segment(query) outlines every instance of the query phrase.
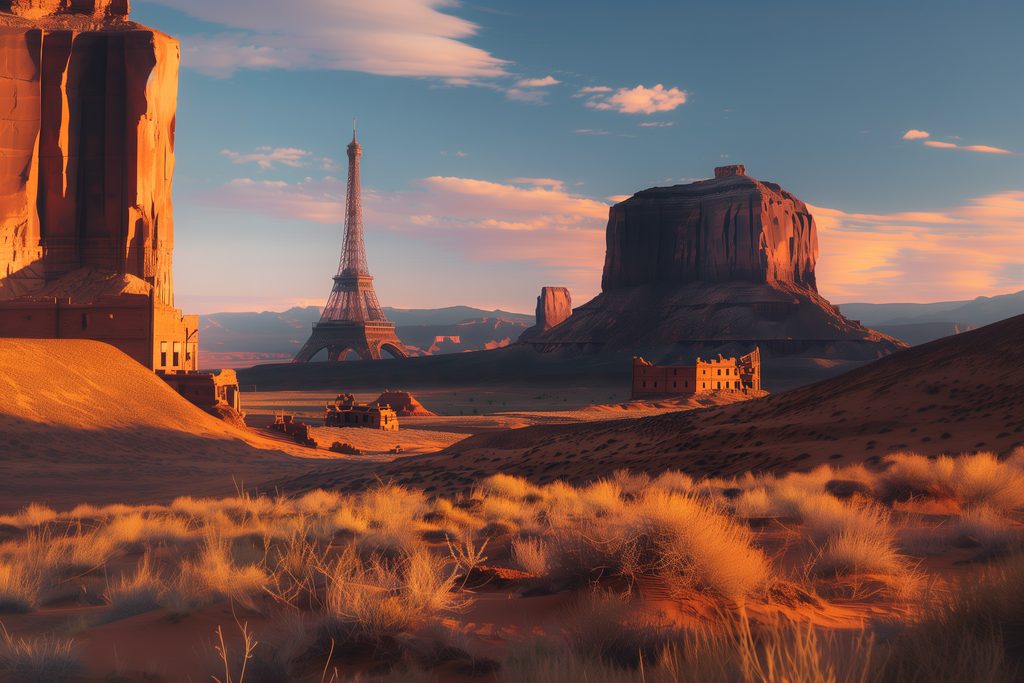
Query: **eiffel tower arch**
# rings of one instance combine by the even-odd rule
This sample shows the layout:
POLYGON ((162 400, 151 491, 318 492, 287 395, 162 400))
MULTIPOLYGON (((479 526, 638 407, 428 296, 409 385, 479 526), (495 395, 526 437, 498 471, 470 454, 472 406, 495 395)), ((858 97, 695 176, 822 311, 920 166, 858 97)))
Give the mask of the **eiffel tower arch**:
POLYGON ((314 324, 311 336, 292 360, 297 363, 308 362, 326 348, 329 361, 342 361, 351 350, 364 360, 380 360, 383 351, 395 357, 407 357, 407 351, 397 336, 394 323, 387 319, 375 293, 366 258, 361 207, 360 172, 361 147, 357 141, 354 127, 352 140, 347 149, 349 164, 346 200, 345 230, 342 253, 333 288, 320 320, 314 324))

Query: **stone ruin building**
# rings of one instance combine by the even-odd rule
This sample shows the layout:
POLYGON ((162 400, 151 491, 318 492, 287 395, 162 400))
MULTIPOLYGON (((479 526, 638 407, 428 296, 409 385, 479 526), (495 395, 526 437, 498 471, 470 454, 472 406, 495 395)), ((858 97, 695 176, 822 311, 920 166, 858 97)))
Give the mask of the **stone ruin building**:
POLYGON ((633 361, 632 388, 632 398, 643 398, 676 395, 703 395, 724 391, 761 391, 761 363, 760 348, 755 348, 752 352, 738 358, 727 358, 719 354, 717 358, 706 360, 697 357, 694 365, 654 365, 641 357, 635 357, 633 361))
POLYGON ((356 427, 374 429, 386 431, 399 431, 398 414, 386 404, 379 403, 367 404, 357 402, 353 394, 340 394, 333 404, 326 404, 324 416, 324 427, 356 427))
MULTIPOLYGON (((151 370, 168 375, 198 370, 198 316, 183 314, 174 304, 172 269, 174 230, 172 199, 175 124, 180 48, 177 39, 130 21, 128 0, 0 0, 0 253, 0 337, 93 339, 111 344, 151 370)), ((216 393, 228 379, 198 382, 216 393)))

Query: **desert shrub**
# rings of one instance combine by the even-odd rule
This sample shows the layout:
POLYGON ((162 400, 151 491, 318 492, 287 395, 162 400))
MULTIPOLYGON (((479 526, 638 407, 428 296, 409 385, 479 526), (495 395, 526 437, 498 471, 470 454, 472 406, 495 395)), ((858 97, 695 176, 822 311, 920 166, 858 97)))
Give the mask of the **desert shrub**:
POLYGON ((548 547, 544 541, 539 539, 517 538, 511 542, 511 553, 513 561, 523 570, 535 576, 543 577, 548 575, 550 562, 548 547))
POLYGON ((893 641, 881 669, 881 680, 897 682, 921 681, 998 683, 1019 680, 1024 671, 1024 654, 1019 648, 1020 626, 1024 621, 1024 555, 1017 554, 998 564, 981 569, 963 580, 948 593, 942 594, 929 606, 924 617, 893 641))
POLYGON ((42 587, 42 576, 31 568, 17 561, 0 561, 0 613, 9 613, 30 612, 38 606, 42 587))
POLYGON ((642 498, 637 509, 639 526, 636 530, 653 539, 660 558, 661 572, 689 580, 698 586, 709 589, 726 598, 739 599, 767 583, 770 573, 768 560, 761 551, 753 547, 753 536, 749 530, 710 506, 693 498, 652 491, 642 498))
POLYGON ((602 479, 597 481, 583 489, 579 493, 580 499, 594 514, 601 516, 613 513, 621 509, 624 505, 622 488, 620 483, 602 479))
POLYGON ((734 514, 742 518, 756 518, 773 516, 776 509, 771 493, 766 488, 759 487, 745 490, 736 498, 733 504, 734 514))
POLYGON ((1024 470, 1015 456, 1003 462, 992 452, 980 452, 956 457, 944 456, 933 459, 910 453, 891 454, 886 460, 888 468, 879 475, 878 494, 886 498, 902 498, 917 496, 954 499, 966 506, 983 504, 1004 511, 1024 509, 1024 470))
POLYGON ((889 535, 890 515, 888 510, 876 504, 862 504, 840 500, 827 493, 819 493, 802 499, 796 502, 797 513, 804 524, 809 535, 818 542, 844 532, 852 532, 864 535, 889 535))
POLYGON ((523 500, 528 497, 537 498, 540 494, 539 488, 522 478, 500 473, 485 478, 480 484, 481 490, 485 496, 496 496, 513 500, 523 500))
POLYGON ((665 471, 651 482, 651 487, 663 490, 668 493, 686 493, 693 487, 693 480, 690 476, 678 471, 665 471))
POLYGON ((944 482, 958 500, 967 505, 978 504, 985 504, 999 510, 1010 511, 1024 508, 1024 471, 1019 470, 1012 462, 1001 462, 994 453, 980 452, 972 455, 963 455, 955 459, 952 475, 944 482))
POLYGON ((14 515, 8 515, 0 516, 0 525, 7 525, 22 528, 35 528, 54 521, 58 519, 58 513, 48 506, 33 502, 14 515))
POLYGON ((197 606, 220 599, 230 599, 252 607, 252 597, 261 592, 268 583, 269 577, 263 569, 255 564, 238 564, 233 556, 231 544, 214 529, 207 528, 204 532, 203 544, 196 558, 182 563, 177 588, 178 594, 176 598, 187 606, 197 606))
POLYGON ((139 512, 131 512, 115 516, 102 527, 100 533, 113 543, 126 546, 137 544, 151 544, 160 542, 179 543, 195 538, 195 531, 189 527, 186 521, 174 515, 162 514, 146 514, 139 512))
POLYGON ((831 536, 812 563, 812 570, 819 575, 870 574, 886 576, 899 576, 907 572, 907 560, 897 552, 892 537, 871 531, 848 529, 831 536))
POLYGON ((651 489, 636 501, 624 504, 615 511, 598 518, 593 511, 579 515, 550 515, 547 537, 550 543, 549 568, 556 578, 567 581, 598 577, 603 573, 619 574, 632 578, 665 574, 674 582, 687 581, 693 585, 709 589, 727 598, 743 597, 767 581, 769 569, 766 557, 752 545, 753 537, 749 531, 707 503, 691 496, 668 493, 658 489, 651 489))
POLYGON ((975 543, 988 551, 1001 551, 1021 540, 1021 530, 1008 519, 987 505, 978 505, 969 508, 960 514, 949 526, 950 539, 954 544, 975 543))
POLYGON ((58 683, 72 679, 80 673, 83 667, 74 650, 73 641, 60 639, 50 636, 25 639, 13 637, 4 630, 0 648, 0 671, 5 673, 8 680, 24 683, 58 683))
POLYGON ((498 680, 504 683, 554 683, 558 681, 587 681, 593 683, 676 683, 680 681, 698 681, 705 683, 864 683, 877 680, 872 638, 862 632, 842 633, 820 630, 812 625, 781 618, 763 628, 754 628, 745 618, 740 617, 702 629, 669 633, 654 630, 652 641, 661 646, 633 654, 631 660, 617 660, 606 653, 615 651, 635 627, 625 626, 624 633, 615 634, 613 622, 601 628, 591 640, 598 648, 558 647, 538 643, 529 648, 514 651, 503 664, 498 680), (609 643, 610 649, 602 650, 601 643, 609 643))
POLYGON ((424 618, 453 609, 463 604, 454 592, 456 581, 456 565, 448 559, 439 557, 426 550, 421 550, 409 556, 402 565, 402 581, 400 589, 406 608, 412 615, 424 618))
POLYGON ((149 555, 145 555, 139 564, 134 574, 121 577, 118 581, 108 586, 104 595, 109 607, 101 619, 105 622, 110 622, 129 617, 156 609, 160 606, 160 597, 164 590, 164 579, 157 574, 149 555))

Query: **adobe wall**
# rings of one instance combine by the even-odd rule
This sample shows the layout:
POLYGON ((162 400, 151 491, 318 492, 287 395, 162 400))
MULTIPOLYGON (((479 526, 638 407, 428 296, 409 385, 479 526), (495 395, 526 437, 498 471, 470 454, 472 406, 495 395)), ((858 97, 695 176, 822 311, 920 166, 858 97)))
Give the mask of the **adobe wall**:
POLYGON ((102 297, 90 304, 76 304, 56 298, 5 302, 0 308, 0 334, 5 337, 24 338, 88 339, 111 344, 151 370, 185 371, 198 369, 198 316, 183 316, 175 309, 152 303, 149 297, 130 295, 102 297), (174 343, 179 347, 178 364, 174 364, 174 343), (167 344, 165 357, 161 359, 161 343, 167 344))

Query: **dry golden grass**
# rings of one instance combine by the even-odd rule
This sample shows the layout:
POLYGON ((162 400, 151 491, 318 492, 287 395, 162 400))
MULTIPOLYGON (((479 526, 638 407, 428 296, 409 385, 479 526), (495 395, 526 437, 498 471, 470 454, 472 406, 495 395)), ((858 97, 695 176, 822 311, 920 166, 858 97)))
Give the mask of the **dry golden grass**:
MULTIPOLYGON (((404 659, 438 664, 451 655, 470 668, 482 665, 470 647, 418 635, 453 620, 474 596, 466 587, 470 574, 517 567, 531 575, 527 585, 548 592, 596 588, 618 590, 623 599, 602 593, 580 608, 587 613, 554 648, 519 652, 503 666, 498 680, 598 680, 819 681, 914 680, 904 673, 924 655, 926 641, 909 630, 892 665, 875 662, 869 636, 842 636, 798 623, 749 623, 742 617, 748 604, 766 605, 782 588, 804 581, 800 589, 826 601, 845 583, 883 585, 886 599, 914 611, 928 599, 915 591, 927 580, 919 567, 920 549, 976 549, 980 561, 1013 551, 1023 538, 1017 490, 1024 454, 1002 461, 982 455, 932 459, 900 453, 881 469, 823 467, 779 478, 766 474, 697 481, 677 471, 653 477, 623 471, 581 487, 559 482, 541 486, 509 475, 490 476, 464 498, 429 498, 422 492, 385 483, 356 495, 316 490, 297 497, 240 494, 224 499, 177 498, 170 505, 78 507, 66 514, 35 505, 5 519, 10 531, 0 547, 0 611, 29 612, 76 599, 87 588, 106 602, 100 623, 160 608, 180 615, 223 600, 239 610, 297 624, 287 643, 255 648, 250 664, 287 674, 294 662, 365 654, 384 668, 404 659), (658 586, 675 601, 699 599, 732 617, 708 632, 677 631, 629 617, 623 606, 644 585, 658 586), (935 499, 952 510, 941 523, 913 511, 935 499), (781 548, 796 558, 783 561, 781 548)), ((947 656, 949 671, 979 671, 979 680, 995 680, 1014 666, 1001 639, 1024 611, 1019 568, 1010 567, 967 598, 929 610, 920 632, 932 628, 964 643, 947 656)), ((8 640, 5 652, 63 662, 63 641, 8 640)), ((236 658, 217 675, 239 678, 236 658)))

